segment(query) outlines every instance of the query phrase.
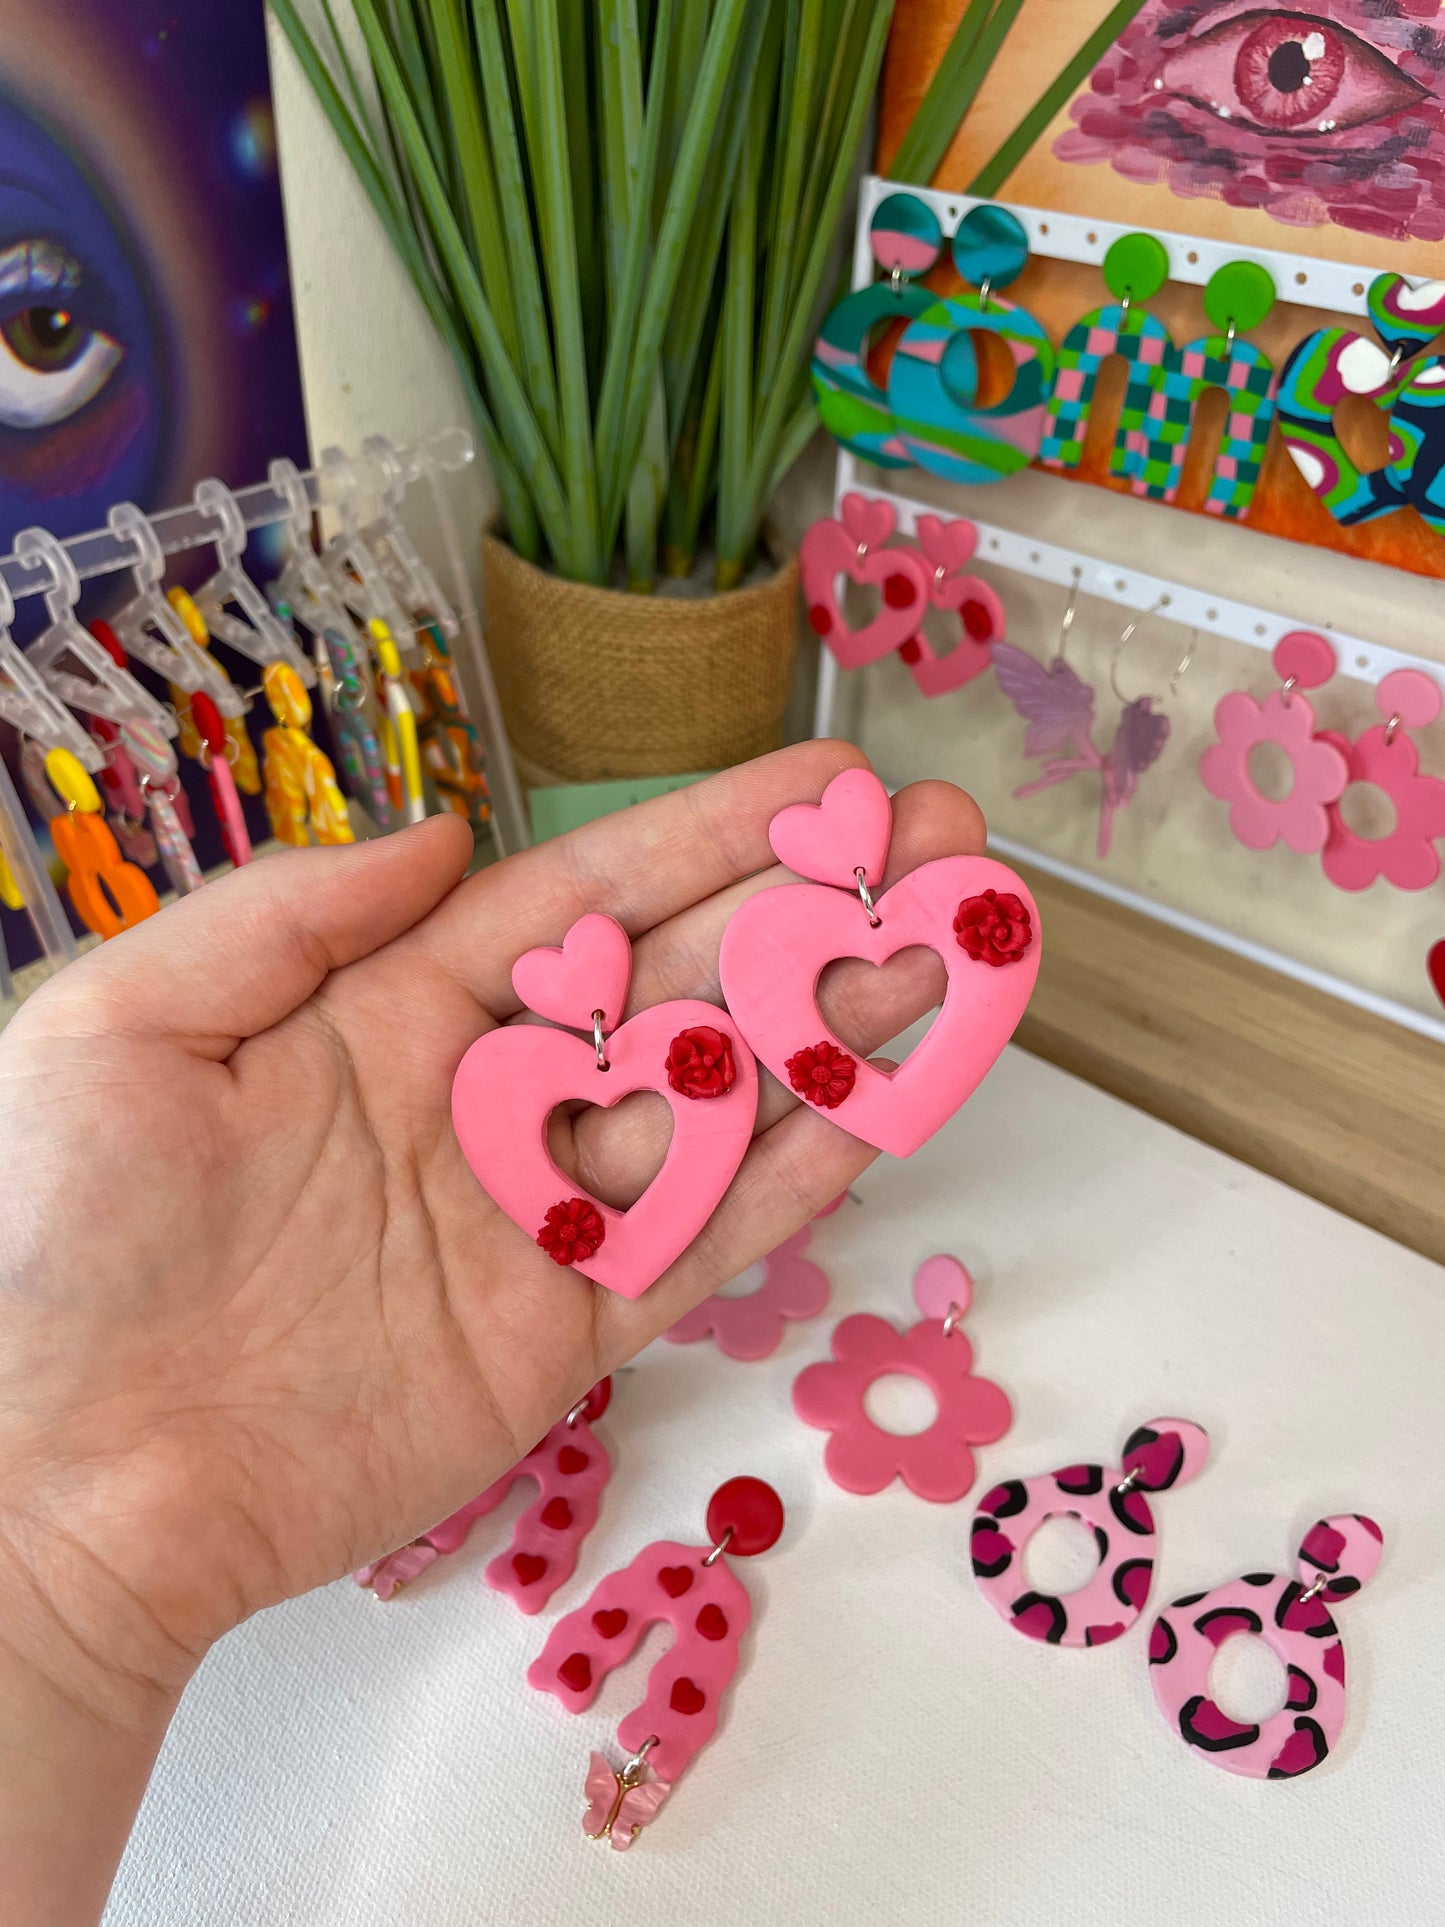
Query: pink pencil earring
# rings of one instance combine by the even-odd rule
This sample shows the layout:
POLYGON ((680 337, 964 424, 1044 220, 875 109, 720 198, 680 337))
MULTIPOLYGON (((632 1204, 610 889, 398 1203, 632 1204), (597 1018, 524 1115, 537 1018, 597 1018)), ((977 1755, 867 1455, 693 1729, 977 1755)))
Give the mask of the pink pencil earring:
POLYGON ((966 685, 991 666, 993 645, 1005 636, 1006 623, 1002 603, 994 591, 981 579, 963 572, 977 545, 977 529, 968 520, 922 515, 917 519, 917 546, 929 572, 928 600, 932 609, 958 614, 960 634, 953 648, 940 658, 921 628, 898 651, 921 693, 930 699, 966 685))
POLYGON ((1324 847, 1329 830, 1329 806, 1337 801, 1349 779, 1346 757, 1330 740, 1316 734, 1312 705, 1299 691, 1317 689, 1329 681, 1337 666, 1335 650, 1325 637, 1298 629, 1280 639, 1271 658, 1283 684, 1260 703, 1244 691, 1229 691, 1216 706, 1214 720, 1218 741, 1202 752, 1200 778, 1211 795, 1229 804, 1229 827, 1236 840, 1251 851, 1269 850, 1278 839, 1300 854, 1314 854, 1324 847), (1282 752, 1290 764, 1290 786, 1284 797, 1270 798, 1259 789, 1249 765, 1253 750, 1268 743, 1282 752))
POLYGON ((1294 1579, 1256 1571, 1210 1591, 1177 1598, 1155 1621, 1149 1641, 1150 1676, 1157 1704, 1171 1728, 1198 1754, 1227 1771, 1252 1778, 1295 1778, 1321 1764, 1340 1737, 1346 1708, 1344 1651, 1329 1607, 1359 1591, 1375 1573, 1384 1547, 1380 1526, 1363 1515, 1345 1514, 1317 1520, 1300 1543, 1294 1579), (1285 1665, 1289 1687, 1284 1708, 1257 1724, 1232 1720, 1208 1694, 1209 1672, 1218 1647, 1238 1633, 1262 1637, 1285 1665))
POLYGON ((1012 1420, 1011 1402, 997 1385, 973 1374, 973 1350, 960 1325, 973 1297, 971 1276, 957 1258, 942 1254, 925 1260, 914 1275, 913 1293, 922 1321, 902 1331, 881 1317, 859 1313, 841 1321, 832 1335, 832 1360, 808 1366, 793 1383, 793 1407, 803 1422, 829 1432, 824 1464, 831 1480, 848 1492, 867 1496, 881 1491, 897 1477, 919 1497, 945 1504, 962 1499, 977 1476, 972 1447, 1002 1438, 1012 1420), (918 1379, 932 1391, 939 1407, 933 1424, 921 1433, 907 1437, 877 1427, 866 1411, 866 1394, 879 1379, 900 1374, 918 1379))
POLYGON ((1112 1642, 1126 1632, 1142 1612, 1151 1590, 1156 1544, 1153 1512, 1145 1495, 1186 1483, 1199 1473, 1208 1455, 1208 1434, 1187 1420, 1161 1417, 1135 1429, 1125 1444, 1120 1468, 1081 1463, 1027 1479, 1004 1480, 985 1494, 971 1528, 971 1565, 981 1593, 1005 1621, 1024 1636, 1054 1645, 1089 1648, 1112 1642), (1061 1597, 1030 1589, 1023 1569, 1026 1543, 1047 1520, 1062 1516, 1076 1517, 1093 1531, 1100 1562, 1087 1584, 1061 1597))
POLYGON ((518 959, 512 974, 516 995, 530 1009, 567 1029, 522 1025, 495 1028, 470 1046, 454 1078, 452 1104, 455 1132, 473 1173, 503 1211, 560 1267, 574 1269, 630 1300, 639 1297, 700 1233, 730 1185, 751 1141, 758 1096, 757 1064, 727 1013, 699 1000, 677 1000, 653 1006, 622 1023, 631 974, 631 945, 621 926, 608 916, 590 913, 573 924, 561 946, 532 949, 518 959), (557 1166, 547 1147, 547 1122, 555 1106, 570 1097, 606 1107, 639 1090, 657 1091, 672 1110, 673 1132, 663 1165, 640 1199, 624 1212, 590 1196, 557 1166))
POLYGON ((1445 781, 1420 772, 1418 752, 1407 731, 1425 727, 1439 715, 1442 702, 1440 687, 1432 677, 1418 670, 1399 669, 1384 677, 1375 691, 1380 723, 1364 731, 1355 742, 1333 731, 1320 731, 1316 740, 1337 750, 1347 766, 1347 783, 1371 783, 1385 792, 1395 810, 1392 833, 1375 839, 1356 835, 1345 822, 1337 799, 1328 805, 1329 830, 1321 861, 1326 877, 1343 891, 1363 890, 1380 877, 1402 890, 1425 889, 1435 882, 1442 868, 1434 840, 1445 835, 1445 781))
POLYGON ((611 1402, 611 1380, 605 1377, 513 1468, 467 1504, 411 1544, 356 1572, 355 1581, 386 1601, 437 1561, 460 1550, 475 1523, 500 1506, 518 1480, 531 1479, 538 1487, 537 1497, 517 1521, 510 1547, 490 1561, 484 1576, 489 1587, 508 1595, 523 1614, 535 1615, 575 1572, 582 1545, 597 1521, 602 1492, 612 1472, 609 1454, 591 1427, 611 1402))
POLYGON ((632 1656, 648 1627, 661 1621, 673 1627, 673 1641, 650 1669, 644 1701, 620 1721, 616 1739, 628 1758, 618 1771, 594 1751, 586 1778, 588 1807, 582 1828, 593 1838, 609 1838, 614 1850, 624 1851, 658 1810, 683 1772, 716 1731, 723 1697, 738 1667, 740 1641, 752 1615, 749 1595, 726 1561, 761 1554, 778 1541, 785 1522, 782 1502, 771 1486, 756 1478, 738 1476, 714 1491, 705 1516, 710 1543, 701 1546, 665 1541, 649 1544, 626 1568, 603 1578, 584 1605, 560 1619, 526 1677, 533 1688, 552 1693, 569 1713, 590 1707, 607 1675, 632 1656))

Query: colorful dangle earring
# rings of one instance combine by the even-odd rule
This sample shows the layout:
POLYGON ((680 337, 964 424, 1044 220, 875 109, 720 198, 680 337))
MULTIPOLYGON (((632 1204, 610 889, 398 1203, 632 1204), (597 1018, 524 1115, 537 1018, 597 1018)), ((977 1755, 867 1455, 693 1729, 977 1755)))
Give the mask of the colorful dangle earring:
POLYGON ((1202 783, 1209 794, 1229 804, 1229 831, 1247 850, 1268 851, 1279 839, 1299 854, 1315 854, 1324 847, 1329 830, 1328 806, 1338 801, 1348 779, 1348 763, 1341 751, 1315 734, 1313 706, 1297 691, 1321 688, 1336 671, 1336 653, 1327 638, 1298 629, 1280 639, 1271 658, 1283 685, 1260 703, 1244 691, 1230 691, 1217 704, 1214 719, 1217 741, 1203 752, 1199 764, 1202 783), (1255 781, 1249 764, 1254 749, 1268 743, 1282 752, 1290 764, 1290 786, 1282 797, 1266 797, 1255 781))
POLYGON ((1374 1576, 1383 1550, 1383 1534, 1373 1519, 1347 1513, 1320 1519, 1308 1530, 1298 1550, 1295 1579, 1255 1571, 1215 1589, 1178 1598, 1156 1618, 1149 1638, 1150 1675, 1158 1707, 1169 1725, 1197 1754, 1229 1772, 1255 1778, 1294 1779, 1323 1763, 1342 1732, 1346 1708, 1344 1651, 1330 1607, 1357 1592, 1374 1576), (1262 1638, 1284 1665, 1289 1683, 1284 1707, 1258 1723, 1235 1721, 1209 1696, 1209 1671, 1220 1645, 1240 1633, 1262 1638))
POLYGON ((338 627, 328 626, 316 635, 315 646, 319 682, 327 701, 328 717, 348 786, 379 828, 385 832, 394 826, 394 813, 383 746, 372 720, 373 695, 368 665, 358 644, 338 627))
POLYGON ((793 1383, 793 1409, 804 1422, 829 1433, 824 1465, 831 1480, 847 1492, 874 1495, 898 1478, 919 1497, 939 1503, 955 1503, 969 1491, 977 1473, 972 1447, 1001 1439, 1013 1420, 1008 1396, 993 1382, 973 1375, 973 1351, 960 1326, 972 1300, 972 1281, 965 1267, 954 1257, 939 1254, 922 1262, 914 1276, 913 1293, 922 1321, 902 1331, 881 1317, 859 1313, 842 1320, 832 1335, 832 1360, 808 1366, 793 1383), (867 1392, 878 1380, 901 1374, 919 1380, 933 1392, 938 1407, 934 1422, 922 1433, 904 1436, 878 1427, 866 1411, 867 1392))
POLYGON ((475 1041, 462 1060, 453 1083, 452 1110, 457 1136, 471 1170, 496 1203, 559 1267, 570 1268, 630 1299, 640 1296, 693 1241, 724 1196, 751 1142, 758 1101, 757 1064, 727 1013, 699 1000, 675 1000, 648 1008, 622 1023, 632 969, 631 941, 616 920, 593 912, 574 923, 561 946, 528 950, 512 968, 513 989, 524 1006, 565 1029, 526 1024, 499 1027, 475 1041), (587 1194, 555 1164, 547 1144, 547 1123, 556 1106, 571 1097, 605 1108, 639 1090, 656 1091, 670 1107, 674 1129, 662 1167, 639 1199, 623 1212, 587 1194))
POLYGON ((233 864, 239 867, 253 860, 253 850, 231 763, 234 745, 225 720, 209 694, 199 689, 192 695, 190 704, 192 721, 201 741, 200 764, 206 776, 224 847, 233 864))
POLYGON ((1347 765, 1346 785, 1372 784, 1384 792, 1394 810, 1394 824, 1388 835, 1368 838, 1352 831, 1340 810, 1343 792, 1326 806, 1330 827, 1321 858, 1325 875, 1338 889, 1360 891, 1381 877, 1401 890, 1423 890, 1434 883, 1442 871, 1435 840, 1445 836, 1445 781, 1420 772, 1418 750, 1405 731, 1427 727, 1440 713, 1442 699, 1439 684, 1425 672, 1401 668, 1384 677, 1374 693, 1382 722, 1366 730, 1354 741, 1334 731, 1319 731, 1315 740, 1336 750, 1347 765))
POLYGON ((313 709, 304 684, 286 662, 273 661, 263 670, 262 686, 276 723, 264 733, 264 801, 274 836, 293 847, 306 847, 312 840, 323 845, 347 844, 355 841, 344 798, 336 782, 333 766, 308 733, 313 709))
POLYGON ((914 459, 898 442, 888 395, 874 382, 867 365, 873 332, 892 320, 917 318, 934 306, 937 296, 914 283, 937 263, 942 247, 942 228, 930 205, 911 193, 894 193, 882 200, 870 221, 869 239, 873 258, 889 279, 850 293, 828 313, 814 347, 811 373, 821 424, 845 448, 876 467, 904 467, 914 459))
POLYGON ((929 574, 919 554, 909 547, 884 547, 897 529, 893 505, 852 493, 843 496, 838 518, 822 518, 807 529, 799 548, 800 577, 810 625, 844 669, 860 668, 902 646, 918 631, 928 605, 929 574), (881 589, 879 612, 859 629, 849 627, 838 593, 838 582, 843 579, 881 589))
POLYGON ((806 1255, 812 1238, 812 1225, 808 1225, 763 1257, 753 1269, 761 1274, 756 1288, 744 1294, 715 1293, 676 1321, 663 1335, 672 1344, 688 1344, 711 1338, 720 1352, 736 1361, 757 1362, 773 1355, 782 1343, 786 1322, 815 1319, 828 1307, 831 1288, 827 1271, 806 1255))
POLYGON ((161 907, 155 889, 143 870, 122 859, 114 836, 104 821, 101 797, 92 778, 77 758, 64 748, 53 748, 42 757, 46 781, 65 806, 65 813, 51 815, 49 826, 57 857, 66 870, 65 889, 74 910, 87 929, 107 940, 154 914, 161 907))
POLYGON ((971 1565, 981 1593, 1005 1621, 1025 1636, 1049 1644, 1080 1648, 1108 1644, 1128 1631, 1148 1601, 1155 1561, 1154 1513, 1144 1494, 1188 1483, 1202 1468, 1208 1456, 1208 1435, 1186 1419, 1162 1418, 1138 1427, 1126 1442, 1120 1467, 1081 1463, 1027 1479, 1002 1481, 985 1495, 971 1527, 971 1565), (1049 1519, 1074 1516, 1092 1530, 1098 1553, 1097 1569, 1083 1586, 1059 1597, 1030 1589, 1023 1564, 1027 1542, 1049 1519))
POLYGON ((382 739, 393 807, 409 825, 425 820, 426 806, 416 713, 409 694, 397 644, 389 626, 378 617, 369 621, 368 630, 376 653, 385 705, 382 739))
POLYGON ((166 737, 146 721, 136 720, 121 725, 121 744, 136 771, 162 865, 176 895, 186 895, 202 887, 206 882, 188 835, 189 806, 184 804, 176 757, 166 737))
POLYGON ((409 672, 418 707, 417 723, 422 761, 442 806, 467 819, 478 832, 491 822, 490 790, 486 774, 486 754, 481 735, 466 713, 450 648, 440 622, 425 618, 418 627, 417 637, 423 656, 423 668, 409 672))
MULTIPOLYGON (((210 632, 197 604, 185 590, 177 586, 167 591, 167 599, 180 618, 197 648, 211 658, 216 675, 233 691, 234 699, 222 712, 232 749, 228 758, 236 788, 251 796, 262 795, 260 764, 245 721, 246 700, 223 669, 210 656, 210 632)), ((194 761, 202 760, 203 740, 190 715, 191 693, 172 683, 169 692, 180 726, 180 749, 194 761)))
MULTIPOLYGON (((123 859, 147 870, 160 860, 155 840, 146 824, 145 798, 136 769, 121 741, 121 728, 117 721, 94 715, 87 720, 88 732, 104 753, 105 763, 95 776, 105 801, 108 821, 123 859)), ((98 620, 89 625, 93 635, 121 667, 125 665, 125 651, 108 623, 98 620)), ((43 762, 39 769, 41 787, 31 783, 32 798, 45 796, 43 762)))
POLYGON ((509 1548, 491 1560, 484 1575, 488 1586, 511 1597, 522 1614, 535 1615, 574 1574, 582 1546, 597 1520, 602 1492, 611 1474, 611 1459, 592 1427, 611 1402, 611 1380, 605 1377, 514 1467, 467 1504, 412 1543, 356 1572, 355 1582, 386 1601, 439 1560, 460 1550, 476 1521, 497 1509, 519 1480, 530 1479, 539 1487, 535 1500, 519 1518, 509 1548))
POLYGON ((1054 349, 1042 324, 1030 312, 995 297, 994 291, 1015 281, 1028 261, 1027 235, 1018 218, 999 206, 979 204, 960 221, 952 242, 955 267, 971 290, 957 297, 939 298, 903 330, 889 368, 888 397, 900 446, 917 466, 950 481, 975 484, 998 481, 1028 465, 1038 453, 1046 420, 1045 403, 1054 378, 1054 349), (981 406, 981 366, 973 336, 984 333, 999 335, 1014 362, 1009 391, 997 401, 981 406))
POLYGON ((605 1677, 632 1656, 648 1627, 660 1621, 673 1627, 673 1642, 650 1669, 645 1700, 620 1721, 616 1741, 629 1757, 618 1772, 599 1753, 592 1754, 586 1785, 588 1808, 582 1827, 593 1838, 608 1838, 615 1851, 628 1849, 716 1729, 724 1695, 737 1669, 740 1643, 752 1615, 749 1595, 726 1561, 761 1554, 777 1542, 784 1528, 784 1509, 778 1494, 759 1478, 736 1477, 717 1488, 708 1504, 706 1522, 710 1543, 699 1546, 664 1541, 649 1545, 626 1568, 603 1579, 583 1606, 560 1619, 526 1677, 533 1688, 553 1694, 567 1711, 577 1713, 591 1705, 605 1677))
POLYGON ((1156 317, 1134 303, 1148 301, 1168 280, 1169 259, 1163 244, 1147 233, 1130 233, 1115 239, 1103 258, 1103 278, 1114 301, 1085 315, 1066 332, 1059 349, 1056 372, 1046 407, 1047 424, 1039 450, 1039 463, 1060 470, 1080 467, 1099 373, 1106 361, 1117 356, 1126 366, 1127 384, 1109 459, 1109 473, 1122 477, 1134 474, 1143 456, 1143 426, 1151 399, 1150 372, 1164 367, 1174 351, 1170 333, 1156 317))
POLYGON ((780 1081, 855 1137, 900 1157, 911 1154, 960 1108, 986 1074, 1023 1016, 1037 976, 1040 946, 1038 908, 1020 877, 998 861, 957 855, 923 864, 878 896, 893 832, 889 792, 871 771, 853 768, 832 780, 819 805, 794 804, 771 819, 768 838, 778 860, 801 876, 817 879, 757 892, 734 911, 720 942, 720 975, 726 1002, 749 1045, 780 1081), (923 1040, 896 1070, 886 1072, 852 1053, 823 1020, 817 1001, 818 978, 833 959, 858 957, 877 965, 914 944, 934 949, 943 960, 948 979, 943 1008, 923 1040))
POLYGON ((933 698, 966 685, 991 665, 993 644, 1004 637, 1006 628, 1003 606, 995 592, 979 578, 962 572, 977 547, 977 530, 969 520, 920 515, 917 519, 917 547, 930 571, 928 597, 931 609, 958 614, 961 631, 952 649, 940 657, 921 628, 897 650, 923 696, 933 698))

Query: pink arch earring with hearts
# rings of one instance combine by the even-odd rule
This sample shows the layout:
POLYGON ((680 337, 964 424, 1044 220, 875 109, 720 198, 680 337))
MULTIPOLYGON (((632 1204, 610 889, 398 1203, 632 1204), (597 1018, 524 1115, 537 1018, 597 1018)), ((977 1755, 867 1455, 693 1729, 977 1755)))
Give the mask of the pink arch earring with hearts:
POLYGON ((958 855, 922 864, 879 895, 892 834, 892 804, 886 788, 871 771, 853 768, 830 782, 819 805, 791 805, 772 819, 769 842, 780 861, 810 881, 761 891, 741 904, 722 935, 720 973, 726 1002, 743 1036, 778 1080, 853 1136, 895 1155, 908 1156, 935 1133, 964 1103, 990 1068, 1024 1014, 1038 972, 1040 941, 1038 908, 1019 876, 992 858, 958 855), (927 1036, 896 1071, 885 1072, 849 1049, 824 1021, 817 1003, 818 978, 831 960, 857 957, 876 965, 918 944, 937 951, 948 974, 943 1007, 927 1036))
POLYGON ((700 1001, 676 999, 622 1021, 632 971, 630 939, 614 919, 594 912, 574 923, 562 946, 529 950, 513 966, 513 986, 523 1005, 566 1029, 525 1024, 495 1028, 471 1045, 456 1073, 452 1095, 453 1123, 467 1163, 494 1201, 560 1268, 573 1269, 629 1299, 639 1297, 697 1237, 727 1190, 750 1144, 758 1099, 757 1063, 727 1013, 700 1001), (657 1091, 672 1112, 673 1133, 662 1167, 640 1198, 624 1212, 588 1194, 554 1162, 547 1144, 547 1125, 554 1107, 572 1097, 605 1108, 640 1090, 657 1091))

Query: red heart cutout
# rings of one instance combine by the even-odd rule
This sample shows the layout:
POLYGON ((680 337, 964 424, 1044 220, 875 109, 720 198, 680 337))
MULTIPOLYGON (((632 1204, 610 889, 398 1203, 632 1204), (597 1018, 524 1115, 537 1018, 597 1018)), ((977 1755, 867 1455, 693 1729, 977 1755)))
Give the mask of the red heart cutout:
POLYGON ((670 1597, 677 1598, 689 1591, 694 1581, 694 1573, 692 1567, 680 1566, 662 1568, 658 1575, 658 1583, 670 1597))
POLYGON ((523 1586, 529 1586, 540 1580, 547 1572, 547 1562, 545 1558, 535 1554, 523 1552, 513 1556, 512 1565, 518 1579, 523 1586))
POLYGON ((590 1462, 587 1454, 572 1445, 563 1447, 558 1456, 557 1463, 559 1471, 565 1476, 572 1477, 584 1471, 590 1462))
POLYGON ((573 1521, 572 1509, 565 1498, 555 1497, 544 1506, 540 1516, 542 1525, 552 1530, 563 1531, 570 1527, 573 1521))
POLYGON ((600 1610, 592 1614, 592 1622, 600 1637, 610 1640, 620 1635, 624 1630, 628 1622, 628 1613, 620 1608, 600 1610))
POLYGON ((1445 1004, 1445 939, 1441 939, 1433 945, 1427 956, 1427 967, 1432 985, 1441 1002, 1445 1004))
POLYGON ((684 1676, 675 1682, 671 1691, 669 1702, 671 1709, 685 1716, 699 1713, 706 1705, 706 1696, 691 1679, 684 1676))
POLYGON ((700 1636, 710 1641, 718 1641, 726 1637, 728 1629, 726 1618, 719 1606, 711 1602, 703 1607, 696 1620, 696 1630, 700 1636))
POLYGON ((592 1684, 592 1672, 590 1660, 586 1654, 578 1652, 568 1657, 558 1668, 558 1679, 574 1693, 584 1693, 592 1684))

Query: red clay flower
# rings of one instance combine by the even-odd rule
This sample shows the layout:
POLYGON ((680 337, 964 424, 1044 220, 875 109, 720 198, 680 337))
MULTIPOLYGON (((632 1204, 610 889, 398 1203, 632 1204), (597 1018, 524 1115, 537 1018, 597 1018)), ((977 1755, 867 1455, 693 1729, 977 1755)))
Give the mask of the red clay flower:
POLYGON ((973 959, 997 967, 1019 960, 1029 948, 1034 936, 1029 912, 1017 894, 989 890, 960 902, 953 926, 959 946, 973 959))
POLYGON ((672 1089, 691 1098, 712 1098, 727 1093, 736 1082, 736 1069, 730 1037, 715 1028, 700 1025, 679 1033, 670 1044, 666 1062, 668 1081, 672 1089))
POLYGON ((565 1266, 592 1257, 605 1239, 605 1224, 595 1205, 583 1198, 574 1197, 548 1208, 543 1225, 536 1235, 536 1242, 557 1264, 565 1266))
POLYGON ((793 1090, 807 1101, 824 1109, 832 1110, 842 1103, 854 1088, 857 1066, 854 1057, 826 1040, 814 1046, 805 1048, 786 1061, 785 1065, 793 1090))

